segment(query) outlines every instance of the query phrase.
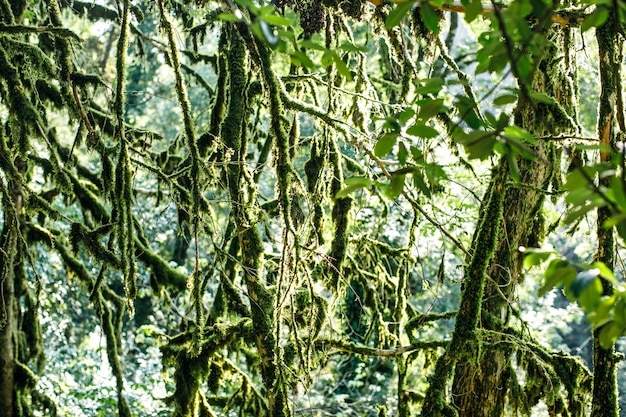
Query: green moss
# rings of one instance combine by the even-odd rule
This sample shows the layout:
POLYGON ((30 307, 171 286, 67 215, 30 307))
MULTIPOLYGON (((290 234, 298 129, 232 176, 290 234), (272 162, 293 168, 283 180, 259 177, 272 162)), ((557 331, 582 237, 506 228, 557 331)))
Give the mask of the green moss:
POLYGON ((10 3, 8 3, 8 0, 0 0, 0 17, 2 18, 2 22, 6 23, 11 24, 15 22, 15 18, 13 12, 12 7, 10 3))

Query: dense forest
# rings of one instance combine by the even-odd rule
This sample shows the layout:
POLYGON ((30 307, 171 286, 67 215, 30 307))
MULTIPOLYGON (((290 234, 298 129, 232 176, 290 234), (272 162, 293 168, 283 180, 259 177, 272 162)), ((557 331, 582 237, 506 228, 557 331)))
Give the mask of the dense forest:
POLYGON ((617 417, 626 387, 620 337, 626 333, 626 290, 623 258, 626 235, 626 127, 622 87, 626 5, 622 0, 391 1, 387 0, 0 0, 0 416, 308 416, 489 417, 510 416, 617 417))

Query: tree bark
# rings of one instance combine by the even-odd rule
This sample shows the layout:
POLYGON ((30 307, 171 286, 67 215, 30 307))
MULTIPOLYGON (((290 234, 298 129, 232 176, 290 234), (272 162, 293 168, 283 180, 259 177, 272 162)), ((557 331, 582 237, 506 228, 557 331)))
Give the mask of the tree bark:
MULTIPOLYGON (((504 201, 502 226, 495 230, 498 240, 495 252, 488 268, 480 320, 480 328, 501 332, 508 326, 517 285, 523 280, 522 256, 518 249, 520 246, 539 247, 543 228, 541 209, 546 191, 553 178, 555 166, 555 147, 548 141, 541 141, 533 149, 536 158, 532 161, 519 158, 520 183, 508 188, 504 201)), ((485 348, 477 367, 469 357, 456 364, 453 385, 453 403, 460 417, 498 417, 504 415, 513 371, 511 360, 513 351, 509 344, 498 344, 497 340, 485 348)), ((564 49, 549 51, 538 65, 532 85, 527 86, 532 90, 555 98, 564 109, 571 112, 573 91, 569 88, 571 84, 566 70, 561 61, 552 58, 563 54, 564 49)), ((553 135, 573 130, 573 126, 565 120, 561 122, 550 120, 552 110, 537 102, 522 99, 515 111, 515 123, 537 137, 553 135)), ((554 33, 557 44, 563 40, 561 33, 554 33)), ((490 187, 496 186, 493 177, 490 187)))
POLYGON ((0 189, 2 193, 2 204, 4 216, 2 233, 0 237, 0 415, 7 417, 12 417, 16 415, 15 390, 15 347, 14 342, 17 325, 16 318, 15 283, 14 274, 17 252, 17 243, 19 231, 19 221, 18 214, 21 209, 22 199, 18 186, 10 182, 7 187, 0 183, 0 189))
MULTIPOLYGON (((595 31, 598 44, 599 66, 601 89, 597 131, 602 144, 615 150, 616 140, 613 126, 615 118, 614 111, 616 105, 617 95, 622 93, 617 88, 620 72, 620 64, 617 52, 622 43, 618 39, 615 10, 611 10, 607 21, 595 31)), ((593 331, 593 354, 594 376, 592 406, 591 417, 618 417, 618 396, 616 372, 617 360, 614 346, 608 349, 601 347, 599 338, 601 327, 593 331)), ((610 209, 606 207, 598 208, 597 230, 598 238, 598 251, 597 258, 611 269, 614 269, 615 248, 614 229, 603 227, 604 222, 611 217, 610 209)), ((610 295, 613 291, 612 285, 607 281, 603 280, 603 291, 605 295, 610 295)), ((600 163, 610 163, 610 154, 606 152, 600 152, 600 163)), ((610 187, 611 178, 600 178, 600 185, 610 187)))

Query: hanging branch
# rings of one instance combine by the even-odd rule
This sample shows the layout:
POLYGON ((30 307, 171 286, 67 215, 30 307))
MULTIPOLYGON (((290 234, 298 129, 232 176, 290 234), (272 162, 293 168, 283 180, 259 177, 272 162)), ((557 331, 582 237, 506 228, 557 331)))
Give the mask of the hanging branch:
POLYGON ((181 68, 181 63, 174 33, 174 28, 168 17, 163 0, 158 0, 157 2, 161 16, 161 23, 168 40, 168 54, 171 66, 174 72, 176 81, 176 91, 178 100, 182 113, 186 143, 190 152, 191 162, 191 169, 189 175, 191 183, 191 221, 195 244, 195 266, 190 278, 190 283, 192 294, 192 302, 196 309, 196 320, 200 327, 204 321, 204 310, 201 291, 202 287, 202 272, 200 266, 199 241, 198 236, 201 207, 209 208, 208 204, 203 204, 203 197, 200 190, 201 167, 202 163, 198 146, 195 136, 195 130, 191 113, 191 108, 184 78, 181 68))
POLYGON ((114 111, 116 122, 115 138, 119 144, 118 162, 115 171, 115 185, 112 200, 115 207, 117 217, 114 221, 118 224, 117 238, 126 295, 129 301, 129 307, 132 314, 133 309, 131 301, 135 299, 137 293, 135 278, 137 268, 134 256, 134 231, 132 219, 132 206, 133 202, 132 185, 132 172, 130 163, 129 144, 125 134, 124 120, 125 108, 126 56, 128 47, 129 25, 129 0, 125 0, 123 4, 123 12, 119 38, 117 48, 116 77, 116 98, 114 106, 114 111))

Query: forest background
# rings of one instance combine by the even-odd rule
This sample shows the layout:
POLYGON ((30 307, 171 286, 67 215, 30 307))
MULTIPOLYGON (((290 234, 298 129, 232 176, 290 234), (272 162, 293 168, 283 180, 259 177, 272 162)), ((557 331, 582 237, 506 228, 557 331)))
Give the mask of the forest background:
POLYGON ((0 0, 0 290, 0 416, 329 416, 619 416, 626 376, 619 368, 626 317, 623 252, 626 235, 626 184, 622 74, 626 3, 618 0, 553 0, 389 2, 355 0, 257 1, 164 0, 144 1, 0 0))

